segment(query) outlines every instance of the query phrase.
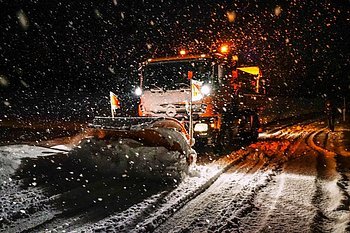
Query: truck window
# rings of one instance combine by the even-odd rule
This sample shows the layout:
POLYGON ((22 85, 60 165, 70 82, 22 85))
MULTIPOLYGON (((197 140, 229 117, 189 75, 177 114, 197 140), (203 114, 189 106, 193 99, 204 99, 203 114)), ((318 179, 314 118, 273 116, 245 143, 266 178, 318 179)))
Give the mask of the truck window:
POLYGON ((187 61, 172 61, 152 63, 148 64, 144 69, 143 76, 143 85, 144 89, 152 89, 173 90, 181 88, 189 88, 188 71, 193 71, 193 79, 205 82, 211 82, 212 76, 212 67, 210 62, 205 60, 195 60, 190 61, 186 60, 187 61))

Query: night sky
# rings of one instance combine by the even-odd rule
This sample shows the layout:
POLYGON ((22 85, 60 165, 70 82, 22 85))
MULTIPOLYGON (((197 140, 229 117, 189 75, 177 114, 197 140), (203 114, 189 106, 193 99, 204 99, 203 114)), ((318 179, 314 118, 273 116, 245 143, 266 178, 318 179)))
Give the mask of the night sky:
POLYGON ((209 0, 177 1, 133 1, 123 0, 95 1, 76 1, 12 0, 1 3, 0 72, 1 116, 9 117, 36 114, 57 115, 68 112, 71 116, 92 115, 108 109, 108 99, 109 91, 113 91, 125 99, 123 103, 130 103, 131 86, 137 83, 137 69, 140 63, 151 57, 177 54, 179 48, 187 48, 196 53, 207 53, 213 45, 226 41, 232 42, 242 65, 259 65, 270 82, 269 94, 283 94, 301 96, 338 96, 349 95, 350 74, 350 0, 330 1, 221 1, 209 0))

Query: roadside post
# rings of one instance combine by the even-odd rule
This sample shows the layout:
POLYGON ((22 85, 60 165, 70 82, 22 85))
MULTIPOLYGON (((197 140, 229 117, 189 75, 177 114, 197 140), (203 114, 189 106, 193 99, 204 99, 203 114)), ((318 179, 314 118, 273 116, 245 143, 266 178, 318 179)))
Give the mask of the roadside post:
POLYGON ((193 71, 188 71, 188 78, 190 81, 190 97, 189 114, 189 127, 190 145, 190 146, 192 150, 193 140, 193 110, 192 105, 193 103, 192 98, 193 94, 192 85, 193 85, 192 81, 193 75, 193 71))
POLYGON ((344 97, 343 100, 343 110, 342 108, 343 122, 347 121, 346 120, 346 97, 344 97))

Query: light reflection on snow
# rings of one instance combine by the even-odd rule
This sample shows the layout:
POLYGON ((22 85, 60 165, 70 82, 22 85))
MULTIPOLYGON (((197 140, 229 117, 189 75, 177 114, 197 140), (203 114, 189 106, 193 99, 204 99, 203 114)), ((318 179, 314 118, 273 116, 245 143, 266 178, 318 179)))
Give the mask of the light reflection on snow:
POLYGON ((307 181, 308 180, 313 180, 316 178, 312 175, 305 175, 288 173, 284 173, 283 175, 282 173, 282 177, 286 179, 301 180, 307 181))
POLYGON ((205 166, 207 165, 192 165, 190 168, 190 177, 188 178, 192 179, 195 177, 199 179, 202 178, 202 179, 206 179, 209 177, 211 177, 218 173, 222 168, 216 165, 215 166, 211 165, 205 166))
POLYGON ((259 139, 266 139, 270 138, 275 137, 281 134, 281 132, 279 131, 272 133, 265 132, 261 133, 259 133, 259 139))

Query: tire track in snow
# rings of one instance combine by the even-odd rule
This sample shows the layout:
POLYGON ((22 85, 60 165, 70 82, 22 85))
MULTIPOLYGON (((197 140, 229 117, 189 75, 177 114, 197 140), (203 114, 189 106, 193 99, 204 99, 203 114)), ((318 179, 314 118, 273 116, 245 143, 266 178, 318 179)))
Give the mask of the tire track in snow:
POLYGON ((58 152, 57 150, 39 147, 35 147, 26 145, 12 145, 0 147, 0 152, 1 156, 0 161, 0 185, 0 232, 18 232, 26 230, 51 218, 60 211, 53 207, 50 203, 56 199, 56 196, 48 197, 45 195, 45 191, 37 187, 37 183, 34 179, 28 186, 24 179, 19 179, 16 174, 17 169, 20 169, 20 166, 23 160, 31 159, 35 159, 44 153, 52 155, 58 152), (28 187, 24 189, 23 187, 28 187))
MULTIPOLYGON (((261 191, 257 196, 254 201, 255 210, 250 213, 246 218, 242 219, 241 224, 240 232, 281 232, 285 231, 287 226, 289 232, 296 232, 305 231, 305 227, 295 223, 302 220, 307 221, 307 217, 311 210, 305 203, 306 198, 302 197, 300 199, 300 190, 308 190, 311 179, 308 183, 306 176, 302 175, 309 173, 309 165, 310 161, 303 163, 304 168, 300 169, 300 160, 304 161, 302 146, 300 146, 310 134, 303 132, 296 134, 296 137, 288 137, 291 141, 289 145, 282 153, 289 159, 284 163, 283 158, 279 165, 282 169, 278 169, 276 173, 272 178, 271 182, 265 187, 261 191), (297 168, 300 173, 296 174, 293 173, 297 168), (294 157, 296 159, 289 160, 294 157)), ((310 160, 312 160, 313 156, 310 156, 310 160)))
POLYGON ((324 170, 326 166, 326 162, 324 157, 323 154, 316 149, 316 145, 314 143, 314 137, 316 137, 324 131, 320 130, 312 135, 307 141, 307 143, 310 147, 316 151, 317 155, 317 157, 316 155, 317 161, 316 165, 317 175, 315 181, 316 189, 313 197, 312 200, 313 205, 316 207, 316 215, 315 213, 313 224, 311 225, 311 229, 315 232, 326 232, 324 231, 329 230, 331 229, 327 229, 327 224, 331 223, 330 219, 327 217, 325 213, 326 211, 324 206, 321 206, 327 201, 326 198, 325 190, 323 190, 323 187, 324 183, 321 179, 325 178, 324 170))
POLYGON ((343 194, 343 198, 341 201, 341 205, 336 209, 341 210, 345 210, 350 211, 350 189, 349 185, 350 181, 349 179, 350 169, 349 171, 350 165, 349 160, 342 156, 338 154, 335 157, 337 164, 337 170, 341 178, 337 183, 337 184, 340 188, 343 194))
POLYGON ((267 127, 266 133, 273 136, 277 138, 280 138, 286 135, 283 132, 284 129, 287 129, 291 127, 296 125, 303 126, 308 125, 314 123, 318 121, 318 119, 302 119, 297 122, 285 123, 279 124, 277 121, 277 126, 276 126, 271 129, 268 129, 271 127, 267 127))
POLYGON ((235 229, 239 232, 242 227, 240 222, 242 218, 246 217, 249 213, 253 211, 255 207, 253 202, 258 192, 262 189, 268 185, 268 184, 276 174, 276 170, 262 171, 260 170, 256 176, 251 180, 251 184, 247 184, 233 199, 228 207, 226 208, 219 214, 220 218, 215 220, 215 224, 211 225, 208 232, 227 232, 235 229))
MULTIPOLYGON (((337 183, 341 190, 344 197, 340 200, 341 204, 337 209, 339 211, 344 211, 348 213, 348 218, 350 219, 350 163, 349 157, 347 157, 337 154, 335 157, 337 164, 337 170, 340 174, 341 178, 337 183)), ((350 220, 349 220, 348 219, 345 229, 346 231, 350 232, 350 220)))
MULTIPOLYGON (((276 161, 274 157, 265 155, 259 159, 255 165, 250 164, 247 171, 243 170, 241 176, 234 178, 231 182, 234 186, 224 185, 217 191, 221 195, 215 195, 216 190, 212 190, 218 185, 213 185, 200 196, 186 205, 184 208, 177 213, 163 225, 156 229, 156 232, 202 232, 204 228, 208 232, 229 232, 236 231, 240 232, 242 227, 240 221, 256 209, 253 203, 256 196, 264 187, 266 187, 273 178, 279 171, 284 160, 280 158, 276 161)), ((283 150, 284 154, 288 150, 290 145, 284 150, 284 143, 280 143, 277 151, 283 150)), ((241 169, 235 166, 233 169, 241 169)), ((231 181, 226 177, 228 183, 231 181)), ((254 151, 250 155, 258 152, 254 151)), ((229 174, 223 174, 229 176, 229 174)), ((225 177, 220 177, 224 179, 225 177)), ((225 182, 220 182, 224 184, 225 182)))
MULTIPOLYGON (((95 222, 107 217, 113 213, 121 212, 126 209, 129 210, 132 203, 139 202, 145 199, 140 189, 141 185, 137 185, 138 182, 136 180, 132 180, 136 185, 128 187, 125 191, 116 190, 116 184, 120 189, 127 183, 131 181, 125 182, 111 178, 102 180, 99 179, 93 182, 90 182, 83 187, 72 188, 65 192, 62 192, 58 194, 60 200, 59 203, 65 202, 65 207, 62 213, 56 215, 51 219, 30 229, 30 232, 52 232, 52 230, 49 231, 45 229, 54 229, 58 231, 66 231, 70 232, 73 230, 91 222, 95 222), (127 199, 130 204, 126 204, 120 201, 126 195, 131 196, 127 199), (75 198, 70 199, 71 196, 74 197, 80 196, 80 202, 75 202, 75 198), (123 205, 128 205, 127 207, 123 205)), ((163 186, 160 190, 158 186, 157 187, 153 187, 156 194, 149 198, 148 208, 143 207, 145 212, 150 211, 159 202, 164 198, 169 191, 164 191, 165 189, 163 186)), ((141 187, 148 189, 147 185, 141 187)), ((150 192, 152 192, 150 187, 150 192)))
MULTIPOLYGON (((337 163, 337 170, 341 177, 337 184, 343 191, 344 196, 338 209, 345 211, 350 211, 350 152, 346 148, 347 142, 349 139, 349 130, 342 127, 338 127, 335 132, 329 132, 330 138, 329 142, 325 148, 330 151, 334 151, 336 154, 335 158, 337 163)), ((349 219, 346 229, 350 233, 350 221, 349 219)))
POLYGON ((313 230, 317 232, 323 232, 327 231, 336 232, 344 232, 349 229, 350 214, 349 213, 349 196, 346 190, 346 186, 342 185, 342 180, 346 179, 340 170, 342 165, 337 158, 335 153, 324 148, 319 145, 326 146, 326 141, 329 135, 320 135, 329 133, 324 129, 321 129, 312 135, 307 142, 309 146, 317 152, 317 176, 315 181, 316 183, 316 191, 314 195, 313 202, 317 210, 317 212, 314 219, 313 230), (318 138, 318 145, 314 141, 318 138), (324 142, 319 142, 321 137, 324 142))
MULTIPOLYGON (((241 192, 245 189, 248 189, 248 180, 252 180, 247 176, 252 176, 264 165, 258 161, 243 161, 243 162, 231 168, 225 173, 209 188, 195 199, 190 202, 182 209, 177 213, 161 226, 155 230, 158 232, 174 231, 177 228, 173 224, 179 225, 191 229, 191 231, 201 231, 204 227, 209 228, 211 222, 216 222, 218 213, 225 214, 223 210, 232 204, 232 200, 241 192)), ((175 231, 178 232, 182 230, 182 228, 175 231)))
MULTIPOLYGON (((252 188, 252 192, 248 194, 244 198, 244 191, 238 194, 242 197, 234 198, 240 200, 241 198, 242 207, 241 209, 230 211, 232 212, 226 211, 230 214, 226 215, 229 218, 224 221, 228 222, 224 225, 212 228, 209 232, 231 232, 233 228, 237 232, 244 232, 248 230, 248 232, 252 232, 252 220, 251 216, 253 212, 258 212, 260 207, 257 207, 255 201, 260 192, 264 190, 269 187, 271 182, 276 181, 276 177, 281 173, 281 169, 284 163, 286 162, 284 158, 277 155, 277 162, 276 158, 270 159, 264 164, 264 168, 267 168, 261 170, 263 178, 259 180, 254 180, 253 184, 256 186, 252 188), (244 225, 245 222, 249 222, 248 224, 244 225)), ((291 154, 293 154, 300 143, 301 139, 302 133, 298 133, 292 137, 288 137, 291 141, 285 149, 282 142, 276 150, 277 151, 287 157, 291 154)), ((265 227, 267 223, 267 220, 272 212, 277 203, 279 198, 282 193, 283 187, 282 183, 277 190, 277 192, 268 212, 266 212, 262 222, 258 222, 258 226, 259 230, 256 232, 261 232, 265 227)), ((275 137, 280 139, 280 134, 275 137)))
POLYGON ((224 157, 223 157, 205 169, 209 171, 204 172, 204 177, 193 177, 186 179, 174 190, 161 197, 153 197, 145 200, 120 213, 114 214, 107 218, 92 225, 87 225, 74 230, 74 232, 79 232, 83 231, 88 232, 104 232, 112 229, 117 232, 149 232, 154 230, 158 226, 169 218, 177 211, 182 208, 185 204, 194 199, 212 185, 222 174, 241 161, 250 153, 247 152, 233 153, 224 157))
POLYGON ((50 203, 56 198, 54 197, 48 197, 39 189, 35 188, 31 188, 27 190, 18 190, 18 192, 12 193, 8 193, 2 196, 0 201, 2 209, 0 216, 0 232, 18 232, 26 230, 41 224, 53 218, 59 211, 52 207, 50 203))
POLYGON ((156 231, 158 227, 169 219, 175 214, 182 210, 183 207, 188 203, 193 200, 197 200, 198 196, 202 195, 202 194, 207 192, 208 189, 212 189, 213 186, 216 187, 217 182, 222 182, 221 180, 224 175, 238 164, 240 164, 247 157, 249 153, 247 153, 235 159, 228 165, 222 170, 218 173, 212 178, 208 180, 205 184, 195 191, 193 195, 192 195, 186 200, 182 201, 182 200, 174 204, 165 203, 165 207, 160 208, 160 213, 159 211, 155 213, 149 218, 145 221, 137 225, 137 227, 131 232, 151 232, 156 231))

